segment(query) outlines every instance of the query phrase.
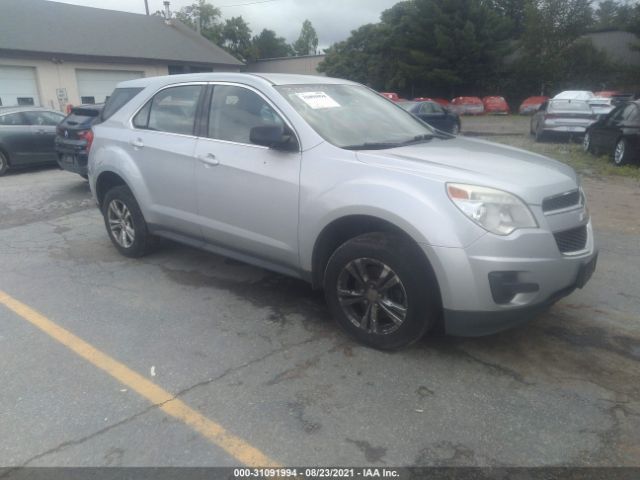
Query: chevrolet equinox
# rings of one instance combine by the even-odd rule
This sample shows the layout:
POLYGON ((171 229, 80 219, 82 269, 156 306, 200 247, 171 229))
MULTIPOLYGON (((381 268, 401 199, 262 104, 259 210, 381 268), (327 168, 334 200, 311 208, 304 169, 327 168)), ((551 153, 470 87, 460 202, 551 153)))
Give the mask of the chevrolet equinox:
POLYGON ((574 169, 547 157, 484 141, 453 136, 435 129, 363 85, 344 80, 322 77, 273 74, 209 73, 137 79, 119 84, 104 109, 101 123, 95 127, 89 158, 90 186, 103 215, 106 229, 115 248, 127 257, 140 257, 149 251, 155 237, 164 237, 304 280, 324 290, 329 309, 339 324, 358 340, 376 348, 391 349, 411 344, 436 326, 453 335, 486 335, 521 323, 588 281, 595 268, 597 253, 583 191, 574 169))

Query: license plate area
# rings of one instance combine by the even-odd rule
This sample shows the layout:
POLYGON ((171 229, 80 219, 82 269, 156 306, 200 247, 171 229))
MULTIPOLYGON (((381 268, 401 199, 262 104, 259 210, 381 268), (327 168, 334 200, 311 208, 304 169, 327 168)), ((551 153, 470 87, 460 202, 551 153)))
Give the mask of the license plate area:
POLYGON ((74 159, 73 155, 63 155, 62 159, 63 163, 73 165, 74 163, 74 159))
POLYGON ((576 288, 583 288, 590 279, 595 271, 597 262, 597 253, 590 261, 586 263, 581 265, 577 275, 576 284, 576 288))

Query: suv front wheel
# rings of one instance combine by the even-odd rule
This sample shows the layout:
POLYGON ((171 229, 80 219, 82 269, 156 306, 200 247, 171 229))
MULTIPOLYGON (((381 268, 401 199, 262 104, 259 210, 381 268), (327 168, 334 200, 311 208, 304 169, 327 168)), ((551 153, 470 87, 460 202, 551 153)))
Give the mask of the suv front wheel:
POLYGON ((408 240, 398 235, 383 233, 369 233, 351 239, 338 248, 330 258, 325 271, 324 286, 328 306, 339 325, 358 340, 373 347, 388 350, 404 347, 420 339, 432 324, 435 317, 437 290, 415 246, 408 240))
POLYGON ((103 202, 103 215, 106 228, 112 242, 118 251, 126 257, 140 257, 148 253, 151 249, 152 239, 145 220, 138 204, 129 188, 125 186, 117 186, 108 191, 103 202))

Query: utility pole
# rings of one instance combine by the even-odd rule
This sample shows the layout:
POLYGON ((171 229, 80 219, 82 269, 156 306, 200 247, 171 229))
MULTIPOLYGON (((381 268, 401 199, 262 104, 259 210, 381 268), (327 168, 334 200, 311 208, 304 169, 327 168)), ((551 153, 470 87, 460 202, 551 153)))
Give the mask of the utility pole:
POLYGON ((149 11, 148 0, 144 0, 145 6, 146 15, 148 16, 149 15, 149 11))

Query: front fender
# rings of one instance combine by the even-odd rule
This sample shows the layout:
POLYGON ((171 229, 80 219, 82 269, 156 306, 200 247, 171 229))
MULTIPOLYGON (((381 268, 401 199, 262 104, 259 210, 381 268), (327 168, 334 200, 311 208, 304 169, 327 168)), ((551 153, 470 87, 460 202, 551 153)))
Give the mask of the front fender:
POLYGON ((419 244, 458 248, 468 245, 486 233, 463 216, 446 196, 443 183, 434 181, 432 185, 425 181, 421 186, 411 186, 411 182, 396 183, 390 178, 382 181, 371 178, 358 178, 333 187, 323 192, 301 198, 299 231, 300 243, 300 258, 301 266, 304 271, 311 271, 314 246, 321 232, 333 222, 341 218, 354 215, 364 215, 378 218, 394 225, 403 231, 419 244))

